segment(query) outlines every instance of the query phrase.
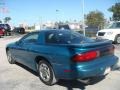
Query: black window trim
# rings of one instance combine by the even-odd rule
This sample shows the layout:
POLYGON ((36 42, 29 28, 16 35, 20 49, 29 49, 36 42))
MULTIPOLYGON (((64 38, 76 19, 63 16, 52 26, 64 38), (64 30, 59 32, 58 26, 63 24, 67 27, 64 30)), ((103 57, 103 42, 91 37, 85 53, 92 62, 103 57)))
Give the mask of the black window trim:
POLYGON ((38 34, 38 39, 37 37, 36 44, 38 42, 39 36, 39 32, 34 32, 30 33, 26 35, 18 41, 23 42, 24 39, 34 34, 38 34))

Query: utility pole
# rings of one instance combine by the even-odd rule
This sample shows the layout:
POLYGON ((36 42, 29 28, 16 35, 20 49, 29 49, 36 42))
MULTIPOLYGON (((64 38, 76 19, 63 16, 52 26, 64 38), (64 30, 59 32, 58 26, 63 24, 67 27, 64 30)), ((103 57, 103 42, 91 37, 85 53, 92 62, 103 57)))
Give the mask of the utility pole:
POLYGON ((83 32, 84 36, 86 36, 85 29, 85 18, 84 14, 85 16, 84 11, 84 0, 82 0, 82 7, 83 19, 83 32))
POLYGON ((39 17, 39 18, 40 30, 42 29, 42 17, 39 17))
POLYGON ((59 11, 60 10, 56 9, 56 22, 60 23, 59 22, 59 11))
POLYGON ((9 11, 7 7, 6 8, 6 4, 5 0, 0 0, 0 16, 1 14, 0 18, 2 18, 2 15, 9 13, 9 11))
POLYGON ((3 8, 3 7, 5 4, 3 0, 0 0, 0 20, 2 18, 3 8))

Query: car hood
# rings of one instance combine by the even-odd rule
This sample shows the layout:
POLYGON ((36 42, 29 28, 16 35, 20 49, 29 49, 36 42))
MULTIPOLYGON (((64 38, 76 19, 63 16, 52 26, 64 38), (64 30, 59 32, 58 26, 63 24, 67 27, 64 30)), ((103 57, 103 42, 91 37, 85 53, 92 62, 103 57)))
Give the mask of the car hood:
POLYGON ((13 47, 14 46, 16 42, 14 42, 7 44, 6 47, 13 47))
MULTIPOLYGON (((118 32, 118 29, 103 29, 99 31, 97 32, 118 32)), ((120 29, 119 28, 119 30, 120 30, 120 29)))

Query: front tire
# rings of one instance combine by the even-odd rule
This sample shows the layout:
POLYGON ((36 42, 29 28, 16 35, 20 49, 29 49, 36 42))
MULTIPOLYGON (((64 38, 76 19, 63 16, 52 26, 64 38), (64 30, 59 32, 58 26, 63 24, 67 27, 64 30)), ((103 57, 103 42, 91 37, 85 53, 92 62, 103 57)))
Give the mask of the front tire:
POLYGON ((15 60, 14 60, 10 51, 7 51, 7 55, 8 61, 10 64, 14 64, 15 62, 15 60))
POLYGON ((120 35, 117 35, 115 41, 115 43, 120 44, 120 35))
POLYGON ((57 81, 57 79, 55 77, 54 72, 50 64, 47 62, 43 60, 42 59, 39 63, 38 67, 39 77, 41 81, 45 84, 50 86, 56 83, 57 81))

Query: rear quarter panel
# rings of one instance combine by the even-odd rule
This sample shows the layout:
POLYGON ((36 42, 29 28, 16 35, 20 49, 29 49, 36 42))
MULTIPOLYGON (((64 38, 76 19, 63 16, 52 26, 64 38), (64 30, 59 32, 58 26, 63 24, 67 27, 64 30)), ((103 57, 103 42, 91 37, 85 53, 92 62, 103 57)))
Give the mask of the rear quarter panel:
POLYGON ((71 58, 70 57, 71 53, 69 51, 67 47, 60 46, 56 45, 35 45, 37 46, 32 46, 32 47, 34 50, 33 49, 31 55, 30 53, 31 60, 35 60, 36 55, 37 56, 41 56, 44 57, 49 61, 52 66, 56 76, 57 77, 59 78, 64 77, 64 70, 66 69, 70 69, 71 67, 70 68, 71 62, 71 58))

